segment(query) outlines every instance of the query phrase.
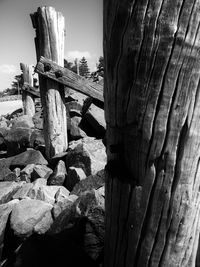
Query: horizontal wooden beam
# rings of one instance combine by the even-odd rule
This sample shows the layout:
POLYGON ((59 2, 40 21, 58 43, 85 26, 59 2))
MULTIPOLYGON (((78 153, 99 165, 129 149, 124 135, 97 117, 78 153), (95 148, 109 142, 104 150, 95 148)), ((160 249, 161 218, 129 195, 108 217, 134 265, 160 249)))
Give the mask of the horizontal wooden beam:
POLYGON ((25 83, 24 84, 21 89, 24 91, 26 91, 35 97, 38 98, 40 97, 40 92, 38 90, 31 86, 25 83))
POLYGON ((64 68, 60 66, 54 62, 46 58, 43 57, 42 56, 36 66, 35 71, 36 72, 43 76, 54 80, 61 84, 62 84, 74 90, 82 93, 93 98, 98 100, 102 102, 104 102, 103 93, 103 86, 92 82, 80 76, 66 68, 64 68))

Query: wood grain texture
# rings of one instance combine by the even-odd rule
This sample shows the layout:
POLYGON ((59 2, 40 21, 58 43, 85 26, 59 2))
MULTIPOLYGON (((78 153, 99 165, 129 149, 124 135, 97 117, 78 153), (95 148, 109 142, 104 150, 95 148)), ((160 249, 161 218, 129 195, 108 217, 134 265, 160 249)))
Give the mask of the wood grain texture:
POLYGON ((104 47, 105 69, 104 103, 107 128, 107 153, 108 159, 106 185, 106 213, 105 266, 142 267, 150 266, 155 267, 194 267, 199 234, 199 204, 200 168, 199 164, 200 150, 200 60, 199 48, 200 42, 200 0, 184 0, 130 0, 104 0, 104 47))
POLYGON ((103 86, 92 82, 67 69, 60 66, 54 62, 50 60, 43 57, 41 57, 39 62, 38 62, 36 66, 35 71, 41 75, 47 78, 49 78, 72 89, 79 92, 98 100, 102 102, 104 101, 103 96, 103 86), (45 71, 44 65, 45 66, 46 65, 50 66, 51 69, 49 71, 45 71), (60 72, 62 76, 60 77, 56 77, 56 72, 60 72))
MULTIPOLYGON (((23 107, 23 111, 25 115, 34 116, 35 112, 35 103, 34 96, 27 91, 22 90, 22 97, 23 107)), ((33 86, 33 70, 34 70, 32 65, 27 65, 23 63, 20 63, 20 69, 22 70, 23 80, 23 85, 28 85, 33 86)))
MULTIPOLYGON (((64 87, 56 82, 52 80, 39 76, 41 100, 43 108, 44 116, 44 133, 46 150, 46 154, 48 158, 50 158, 60 153, 65 152, 68 146, 67 137, 67 125, 66 110, 64 100, 64 87)), ((32 14, 31 15, 32 22, 33 26, 36 30, 36 36, 35 40, 37 59, 39 62, 40 57, 43 56, 57 63, 58 65, 63 66, 64 64, 64 46, 65 24, 63 15, 52 7, 39 7, 36 13, 32 14)))

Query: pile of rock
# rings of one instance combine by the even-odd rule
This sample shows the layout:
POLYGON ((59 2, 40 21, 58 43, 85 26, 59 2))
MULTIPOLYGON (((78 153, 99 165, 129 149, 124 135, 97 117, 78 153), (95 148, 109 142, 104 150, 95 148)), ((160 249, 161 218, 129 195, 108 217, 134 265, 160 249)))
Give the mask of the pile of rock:
POLYGON ((66 262, 66 266, 100 266, 103 259, 104 227, 104 167, 106 163, 106 153, 102 140, 105 134, 104 110, 93 104, 88 106, 88 99, 84 98, 82 94, 73 93, 66 100, 68 123, 69 148, 65 153, 56 156, 48 161, 45 157, 42 110, 38 111, 33 118, 25 115, 1 117, 0 126, 0 149, 1 153, 0 166, 0 266, 25 266, 62 266, 61 262, 66 262))

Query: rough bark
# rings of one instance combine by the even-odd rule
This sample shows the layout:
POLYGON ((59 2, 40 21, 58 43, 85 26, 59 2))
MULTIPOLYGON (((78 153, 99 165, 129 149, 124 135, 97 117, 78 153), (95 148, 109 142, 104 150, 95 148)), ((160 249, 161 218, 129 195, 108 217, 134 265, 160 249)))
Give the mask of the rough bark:
MULTIPOLYGON (((46 150, 47 157, 50 158, 56 155, 63 152, 67 150, 67 127, 66 110, 64 102, 64 87, 56 82, 42 77, 39 77, 41 99, 44 115, 44 134, 46 150)), ((55 62, 62 67, 64 64, 64 40, 65 24, 63 15, 59 12, 56 12, 53 7, 39 7, 36 13, 31 15, 33 26, 36 30, 36 34, 35 43, 36 47, 37 59, 39 62, 40 57, 43 56, 55 62)))
POLYGON ((133 267, 153 266, 188 267, 195 266, 195 260, 199 235, 199 220, 200 198, 199 192, 200 180, 200 167, 199 163, 200 149, 200 56, 199 52, 200 38, 200 1, 186 0, 134 0, 104 0, 104 44, 105 74, 104 101, 107 126, 107 154, 108 158, 106 184, 106 225, 105 248, 105 266, 133 267))
MULTIPOLYGON (((35 112, 35 103, 34 96, 31 95, 28 91, 24 90, 22 90, 22 97, 23 107, 23 111, 25 115, 34 116, 35 112)), ((28 66, 28 65, 21 63, 20 62, 20 67, 23 73, 23 79, 24 85, 34 86, 33 85, 33 66, 31 65, 28 66)))

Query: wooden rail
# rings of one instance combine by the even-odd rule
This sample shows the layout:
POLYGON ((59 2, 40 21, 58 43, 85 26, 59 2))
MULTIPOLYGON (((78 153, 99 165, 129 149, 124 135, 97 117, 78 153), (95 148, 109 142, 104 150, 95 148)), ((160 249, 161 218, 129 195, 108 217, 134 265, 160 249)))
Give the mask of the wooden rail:
POLYGON ((104 102, 103 93, 103 86, 92 82, 65 68, 60 66, 54 62, 42 56, 36 66, 35 71, 36 72, 44 77, 49 78, 72 89, 80 92, 84 94, 102 102, 104 102))

